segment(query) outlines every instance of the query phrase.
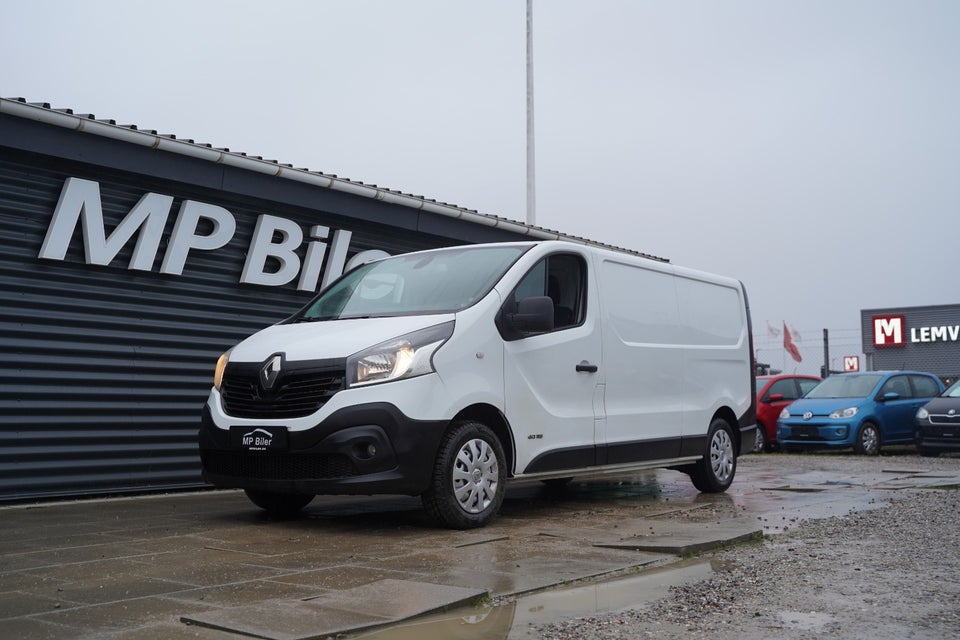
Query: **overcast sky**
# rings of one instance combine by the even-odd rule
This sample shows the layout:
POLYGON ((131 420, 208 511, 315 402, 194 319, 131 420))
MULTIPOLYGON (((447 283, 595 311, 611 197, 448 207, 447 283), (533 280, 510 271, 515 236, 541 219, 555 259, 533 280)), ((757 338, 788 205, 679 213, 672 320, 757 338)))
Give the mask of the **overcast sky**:
MULTIPOLYGON (((534 0, 534 43, 537 225, 668 258, 677 264, 737 277, 748 286, 759 360, 814 374, 822 363, 822 328, 830 329, 832 366, 839 369, 842 356, 860 354, 860 309, 960 303, 960 3, 955 0, 703 0, 534 0), (798 330, 804 362, 795 366, 766 328, 785 322, 798 330)), ((526 220, 526 0, 166 1, 162 2, 33 0, 0 4, 0 93, 196 140, 521 221, 526 220)))

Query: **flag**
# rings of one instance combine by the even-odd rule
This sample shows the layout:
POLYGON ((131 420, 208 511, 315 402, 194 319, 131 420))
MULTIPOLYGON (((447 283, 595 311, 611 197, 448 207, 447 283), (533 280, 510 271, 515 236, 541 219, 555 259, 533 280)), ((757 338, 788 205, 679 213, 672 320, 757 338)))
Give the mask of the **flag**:
POLYGON ((780 337, 780 330, 773 325, 767 320, 767 325, 768 335, 774 338, 780 337))
POLYGON ((794 326, 790 325, 789 328, 793 342, 797 344, 802 344, 802 337, 798 331, 794 326))
POLYGON ((790 330, 784 321, 783 326, 783 347, 791 356, 798 363, 802 362, 802 357, 796 345, 793 340, 790 330))

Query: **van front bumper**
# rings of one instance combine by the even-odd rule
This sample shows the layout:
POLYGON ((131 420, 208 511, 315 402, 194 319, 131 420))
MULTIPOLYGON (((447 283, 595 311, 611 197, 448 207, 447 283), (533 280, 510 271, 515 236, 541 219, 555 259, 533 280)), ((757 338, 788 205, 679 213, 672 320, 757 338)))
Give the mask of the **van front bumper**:
POLYGON ((208 407, 204 406, 199 437, 203 479, 216 486, 282 493, 371 495, 376 494, 420 495, 428 488, 440 439, 447 425, 445 421, 414 421, 390 403, 372 403, 340 409, 311 429, 292 431, 270 424, 259 427, 237 427, 227 430, 215 426, 208 407))

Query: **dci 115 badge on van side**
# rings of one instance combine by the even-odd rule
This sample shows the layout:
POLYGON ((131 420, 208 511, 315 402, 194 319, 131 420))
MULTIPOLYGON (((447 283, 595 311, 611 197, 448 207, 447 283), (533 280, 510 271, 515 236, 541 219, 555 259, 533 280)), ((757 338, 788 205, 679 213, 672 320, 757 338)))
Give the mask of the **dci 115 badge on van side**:
POLYGON ((420 496, 428 514, 441 525, 456 528, 482 527, 499 511, 508 481, 553 480, 666 466, 686 472, 701 492, 721 492, 732 483, 742 443, 754 443, 755 403, 749 310, 743 286, 737 281, 622 252, 572 243, 554 241, 463 246, 406 254, 362 265, 340 277, 295 315, 244 340, 220 358, 202 420, 200 447, 204 478, 216 486, 242 488, 256 505, 276 514, 295 513, 319 494, 403 494, 420 496))

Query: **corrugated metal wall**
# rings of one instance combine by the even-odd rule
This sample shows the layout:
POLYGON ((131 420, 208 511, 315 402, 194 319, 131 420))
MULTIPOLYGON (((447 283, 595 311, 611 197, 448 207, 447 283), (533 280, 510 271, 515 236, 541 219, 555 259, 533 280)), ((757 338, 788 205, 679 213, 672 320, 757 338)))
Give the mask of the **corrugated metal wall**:
MULTIPOLYGON (((310 298, 293 287, 259 287, 237 284, 255 219, 270 203, 224 199, 228 195, 178 183, 21 153, 0 153, 0 463, 0 499, 132 491, 201 485, 196 437, 201 407, 208 393, 217 356, 241 338, 285 316, 310 298), (234 239, 220 250, 192 252, 181 277, 157 273, 165 246, 161 245, 153 272, 127 270, 132 245, 125 248, 109 266, 85 265, 80 232, 75 233, 65 261, 38 260, 38 254, 65 179, 71 176, 99 181, 107 231, 120 221, 147 191, 175 196, 166 232, 171 228, 182 198, 223 206, 238 220, 234 239)), ((382 247, 392 253, 456 242, 447 238, 355 222, 351 251, 382 247)), ((281 215, 303 225, 322 224, 344 229, 345 218, 287 206, 281 215)))

